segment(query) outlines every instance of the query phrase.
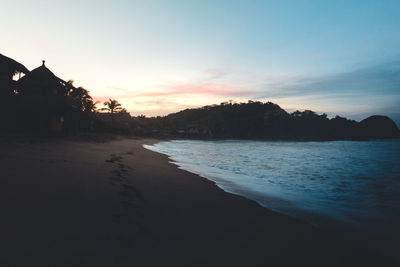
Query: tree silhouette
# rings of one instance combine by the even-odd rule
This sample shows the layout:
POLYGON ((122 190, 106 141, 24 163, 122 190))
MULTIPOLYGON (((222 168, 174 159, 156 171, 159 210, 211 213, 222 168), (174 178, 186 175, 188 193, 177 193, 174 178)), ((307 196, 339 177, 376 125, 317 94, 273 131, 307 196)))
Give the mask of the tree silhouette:
POLYGON ((110 98, 109 101, 104 102, 103 105, 107 107, 103 108, 102 109, 102 110, 106 110, 110 112, 111 113, 121 112, 123 110, 122 106, 117 100, 113 99, 110 98))
POLYGON ((88 90, 87 90, 82 87, 75 87, 73 84, 74 80, 70 80, 66 82, 64 86, 65 90, 65 94, 72 100, 74 107, 81 111, 88 112, 92 112, 96 111, 96 104, 97 104, 90 95, 88 90))

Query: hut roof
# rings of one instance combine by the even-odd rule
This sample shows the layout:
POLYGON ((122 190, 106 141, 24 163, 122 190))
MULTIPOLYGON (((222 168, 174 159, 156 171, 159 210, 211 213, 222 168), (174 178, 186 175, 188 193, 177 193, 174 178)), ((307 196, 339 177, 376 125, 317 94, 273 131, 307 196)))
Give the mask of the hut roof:
POLYGON ((35 83, 42 83, 50 85, 58 85, 67 83, 63 80, 59 78, 45 66, 44 62, 43 60, 43 64, 41 66, 34 69, 19 80, 20 83, 22 84, 34 82, 35 83))
POLYGON ((40 94, 61 95, 65 93, 65 88, 66 82, 54 75, 54 73, 49 70, 45 65, 43 60, 43 65, 39 67, 26 74, 25 76, 18 80, 18 85, 22 95, 25 94, 40 94))
POLYGON ((21 72, 25 74, 29 73, 29 71, 25 66, 18 62, 12 59, 1 54, 0 55, 0 76, 12 76, 18 72, 21 72))

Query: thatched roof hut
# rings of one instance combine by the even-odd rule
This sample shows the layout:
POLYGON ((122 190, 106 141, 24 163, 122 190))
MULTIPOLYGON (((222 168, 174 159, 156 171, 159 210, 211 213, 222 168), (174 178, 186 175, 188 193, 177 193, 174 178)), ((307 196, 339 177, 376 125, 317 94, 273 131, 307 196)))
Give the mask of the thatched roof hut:
POLYGON ((41 66, 33 70, 20 79, 18 82, 21 93, 25 95, 29 95, 33 94, 40 95, 65 95, 65 86, 66 82, 54 75, 54 73, 49 70, 45 65, 45 61, 44 60, 41 66))
POLYGON ((11 80, 14 75, 18 73, 22 73, 27 74, 29 71, 25 66, 18 62, 12 59, 1 54, 0 55, 0 77, 5 78, 7 78, 11 80))
POLYGON ((70 106, 67 100, 65 92, 66 91, 65 86, 66 82, 54 75, 45 65, 44 60, 42 65, 28 73, 17 81, 17 96, 15 99, 15 106, 19 108, 17 111, 18 115, 15 120, 21 122, 26 129, 38 130, 45 131, 49 130, 54 131, 62 131, 65 117, 70 110, 70 106))
POLYGON ((1 54, 0 55, 0 95, 1 97, 10 96, 13 94, 16 84, 17 83, 13 80, 13 76, 19 73, 19 74, 23 73, 26 74, 30 71, 27 68, 18 62, 12 59, 1 54))

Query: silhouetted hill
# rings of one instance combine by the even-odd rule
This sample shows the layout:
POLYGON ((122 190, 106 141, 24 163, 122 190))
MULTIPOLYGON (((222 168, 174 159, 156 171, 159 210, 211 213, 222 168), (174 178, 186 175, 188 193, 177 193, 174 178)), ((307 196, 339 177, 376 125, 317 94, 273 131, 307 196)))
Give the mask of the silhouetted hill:
POLYGON ((153 118, 135 117, 137 133, 146 135, 153 134, 169 137, 226 139, 230 138, 245 139, 288 140, 359 140, 383 138, 400 138, 400 131, 392 120, 384 116, 373 116, 360 122, 337 116, 329 120, 326 114, 319 115, 310 110, 288 113, 276 104, 269 102, 265 103, 250 101, 246 103, 225 103, 193 109, 188 109, 162 117, 153 118))
POLYGON ((400 135, 400 131, 396 124, 389 117, 385 116, 374 115, 367 118, 361 121, 360 124, 363 130, 363 132, 367 134, 367 138, 375 138, 379 139, 388 138, 398 137, 400 135))

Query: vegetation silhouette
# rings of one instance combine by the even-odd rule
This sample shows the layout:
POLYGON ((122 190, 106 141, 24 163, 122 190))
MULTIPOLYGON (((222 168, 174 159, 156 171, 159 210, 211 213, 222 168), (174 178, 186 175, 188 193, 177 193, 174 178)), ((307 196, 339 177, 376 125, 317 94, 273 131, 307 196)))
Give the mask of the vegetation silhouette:
POLYGON ((111 113, 120 112, 125 110, 122 107, 122 106, 117 100, 113 99, 110 98, 110 99, 102 104, 107 107, 103 108, 102 109, 102 110, 106 110, 110 112, 111 113))
POLYGON ((400 131, 393 121, 385 116, 373 116, 359 123, 339 116, 329 119, 326 114, 319 115, 310 110, 300 111, 289 113, 276 104, 269 102, 249 101, 245 103, 224 102, 219 105, 205 106, 201 108, 188 109, 162 117, 148 118, 141 116, 135 118, 137 125, 138 134, 147 135, 160 135, 168 138, 172 137, 212 139, 251 139, 274 140, 361 140, 383 138, 400 138, 400 131))
POLYGON ((289 113, 276 104, 269 102, 249 101, 245 103, 225 102, 218 105, 210 105, 199 108, 188 109, 165 116, 148 118, 144 116, 131 117, 125 108, 115 99, 110 98, 102 104, 106 106, 98 110, 96 106, 99 103, 94 100, 87 89, 75 86, 73 80, 64 81, 49 70, 43 61, 41 66, 30 71, 20 63, 10 58, 0 54, 0 94, 2 101, 0 116, 0 126, 2 131, 29 133, 30 132, 75 134, 82 132, 107 132, 164 138, 237 139, 290 140, 361 140, 383 138, 400 138, 400 131, 394 122, 386 116, 372 116, 360 122, 337 116, 331 119, 325 114, 319 115, 310 110, 300 111, 289 113))

